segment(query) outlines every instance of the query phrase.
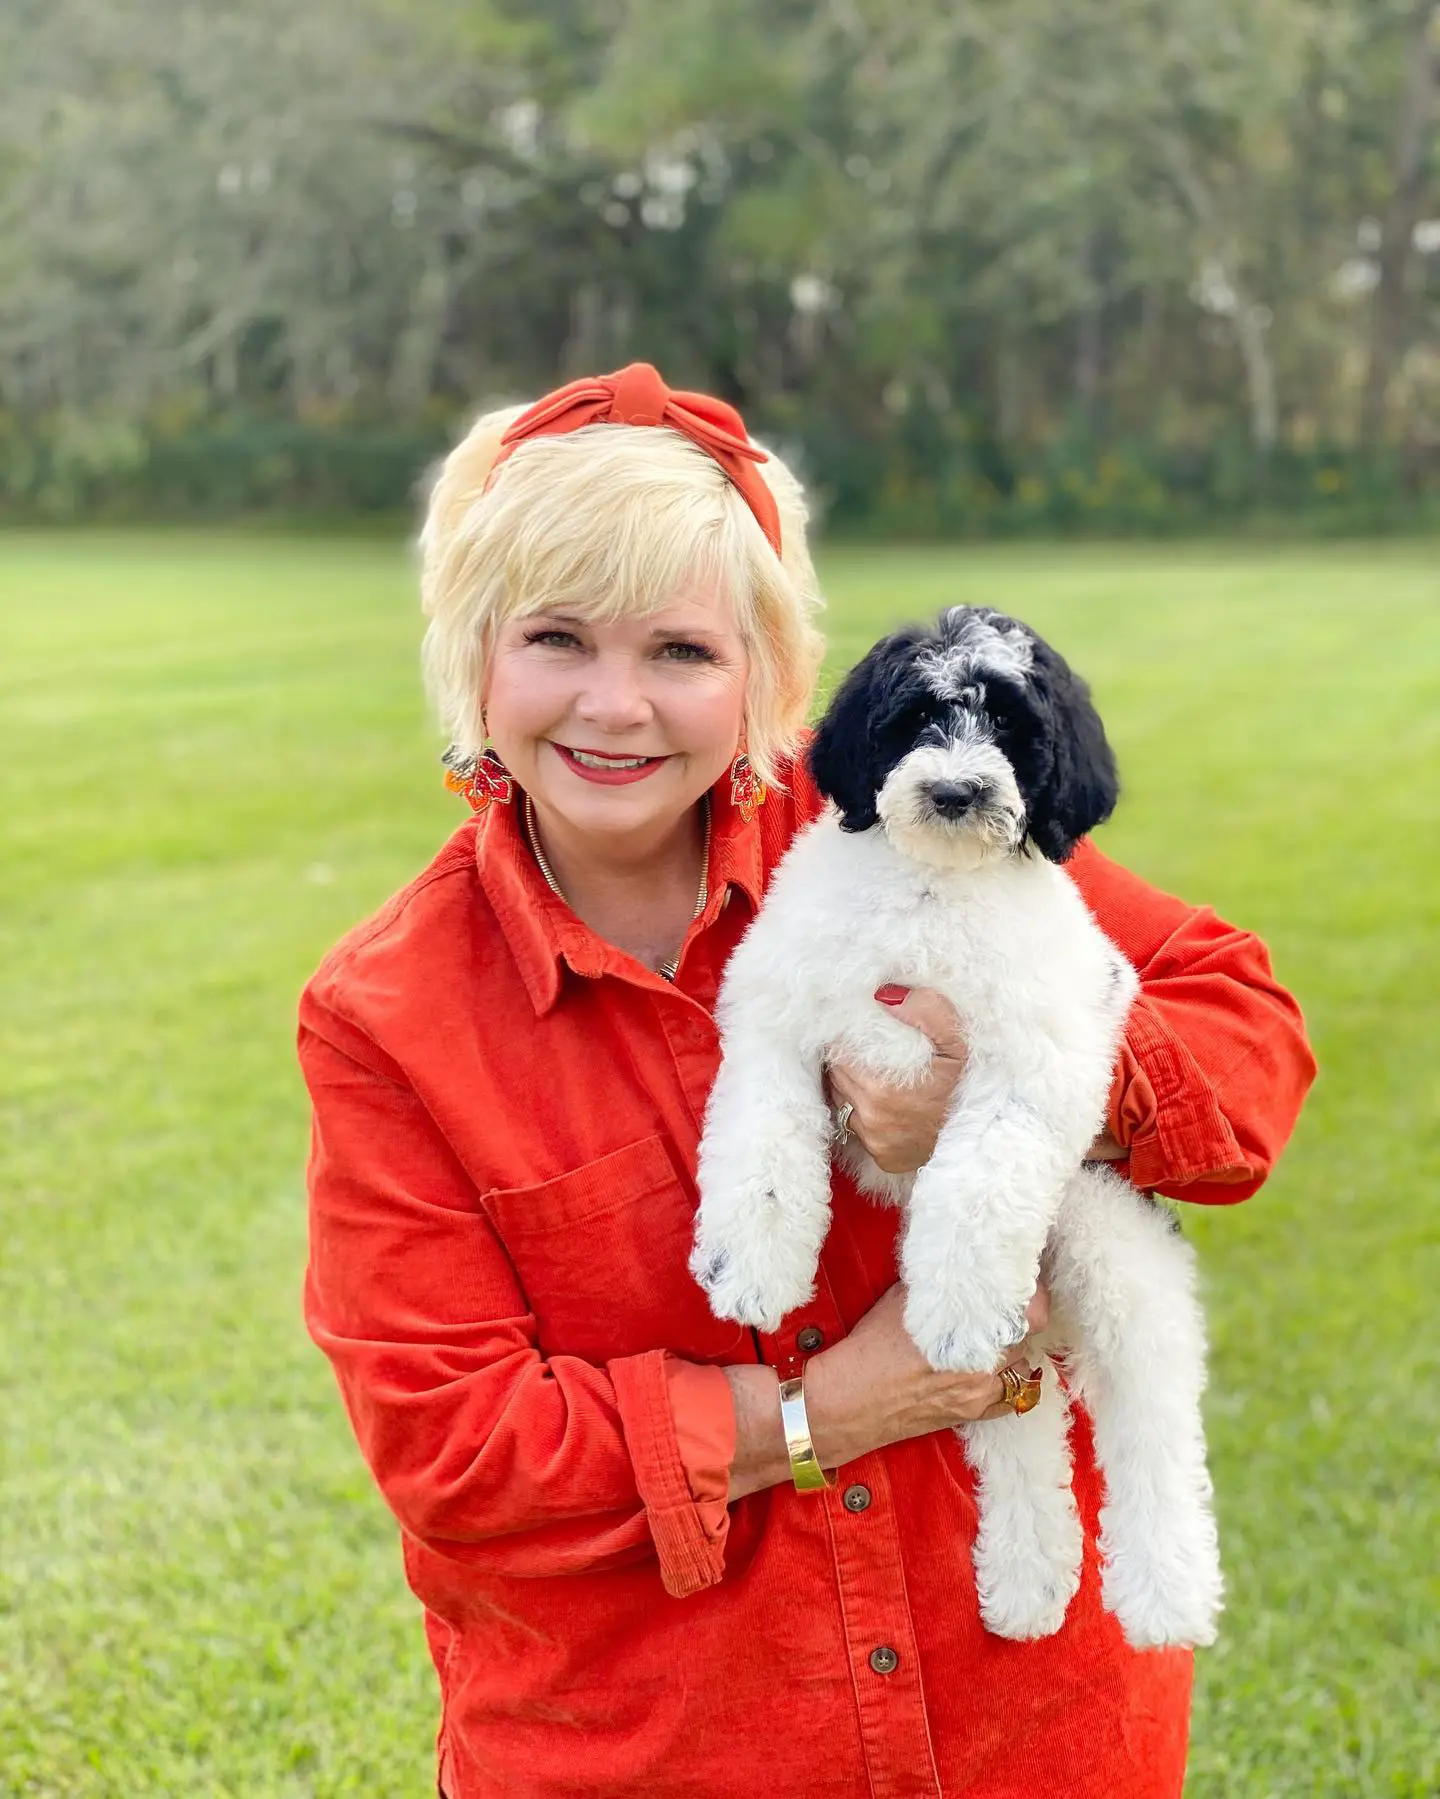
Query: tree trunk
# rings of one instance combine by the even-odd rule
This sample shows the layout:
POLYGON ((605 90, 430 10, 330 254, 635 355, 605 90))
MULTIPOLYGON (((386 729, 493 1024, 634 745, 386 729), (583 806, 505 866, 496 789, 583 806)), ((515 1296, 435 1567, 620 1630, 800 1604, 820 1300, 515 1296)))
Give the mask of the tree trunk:
POLYGON ((1162 148, 1173 177, 1196 222, 1201 243, 1210 240, 1212 257, 1235 300, 1232 316, 1245 375, 1250 408, 1252 440, 1263 461, 1268 459, 1278 435, 1278 405, 1274 364, 1266 334, 1272 320, 1271 308, 1252 298, 1238 272, 1240 257, 1231 232, 1225 227, 1212 194, 1195 169, 1187 144, 1177 134, 1162 138, 1162 148))
POLYGON ((560 372, 567 381, 591 374, 605 363, 605 296, 598 282, 586 279, 578 284, 571 296, 569 330, 560 355, 560 372))
POLYGON ((1014 345, 1007 339, 1002 338, 994 352, 993 365, 995 386, 996 434, 1001 443, 1011 445, 1021 436, 1025 423, 1026 401, 1024 370, 1021 358, 1014 345))
POLYGON ((1379 279, 1372 302, 1369 354, 1361 400, 1360 433, 1364 447, 1373 449, 1384 437, 1390 384, 1403 352, 1407 320, 1407 277, 1411 261, 1413 235, 1421 204, 1427 151, 1440 83, 1440 2, 1421 0, 1412 14, 1407 51, 1408 73, 1396 138, 1393 188, 1383 223, 1379 259, 1379 279))
POLYGON ((1094 233, 1087 233, 1081 252, 1081 275, 1086 291, 1080 305, 1077 328, 1074 380, 1078 409, 1087 440, 1093 443, 1097 433, 1099 403, 1102 377, 1102 302, 1098 287, 1094 233))
POLYGON ((1256 448, 1264 458, 1268 458, 1274 446, 1278 430, 1278 408, 1274 367, 1266 335, 1270 319, 1269 309, 1250 300, 1238 291, 1234 322, 1246 375, 1251 414, 1251 436, 1256 448))
POLYGON ((449 300, 449 284, 441 250, 436 246, 422 272, 412 298, 408 318, 397 340, 386 387, 391 401, 401 412, 412 412, 424 405, 432 392, 449 300))

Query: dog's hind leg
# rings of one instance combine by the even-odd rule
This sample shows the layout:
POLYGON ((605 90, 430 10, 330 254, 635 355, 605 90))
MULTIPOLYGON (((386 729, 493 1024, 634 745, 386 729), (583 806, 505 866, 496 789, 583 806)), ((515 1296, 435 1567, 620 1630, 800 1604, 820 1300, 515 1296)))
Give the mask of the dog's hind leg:
POLYGON ((1166 1211, 1105 1170, 1085 1169, 1068 1186, 1047 1261, 1057 1322, 1071 1337, 1070 1385, 1093 1419, 1096 1455, 1106 1487, 1099 1525, 1103 1599, 1135 1648, 1213 1642, 1222 1595, 1222 1582, 1200 1403, 1205 1380, 1205 1325, 1196 1294, 1194 1256, 1166 1211))
POLYGON ((980 1421, 958 1428, 968 1461, 975 1472, 979 1527, 973 1554, 980 1610, 987 1630, 1010 1639, 1030 1639, 1051 1635, 1060 1628, 1081 1576, 1082 1532, 1072 1489, 1072 1471, 1067 1436, 1070 1409, 1054 1368, 1046 1366, 1041 1401, 1026 1415, 980 1421))

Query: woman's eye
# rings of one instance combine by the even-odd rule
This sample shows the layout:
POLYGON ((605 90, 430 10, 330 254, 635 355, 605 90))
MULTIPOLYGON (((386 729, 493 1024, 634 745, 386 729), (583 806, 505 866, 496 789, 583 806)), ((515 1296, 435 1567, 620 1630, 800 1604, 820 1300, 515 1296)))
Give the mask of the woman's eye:
POLYGON ((715 659, 714 652, 706 645, 689 641, 675 640, 664 645, 660 654, 667 659, 679 661, 711 661, 715 659))
POLYGON ((578 646, 579 640, 574 633, 559 628, 548 628, 526 633, 524 641, 528 644, 535 644, 560 647, 578 646))

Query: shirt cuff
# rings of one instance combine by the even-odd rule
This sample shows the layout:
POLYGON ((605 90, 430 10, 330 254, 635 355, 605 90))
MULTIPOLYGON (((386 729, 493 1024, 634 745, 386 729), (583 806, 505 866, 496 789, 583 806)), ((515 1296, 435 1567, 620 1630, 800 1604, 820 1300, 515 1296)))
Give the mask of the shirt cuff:
POLYGON ((724 1573, 724 1547, 729 1525, 729 1471, 735 1453, 736 1423, 728 1379, 719 1367, 686 1362, 664 1350, 613 1360, 609 1365, 623 1428, 667 1593, 680 1598, 719 1582, 724 1573))
POLYGON ((1199 1065, 1153 1004, 1141 994, 1130 1010, 1112 1084, 1108 1110, 1109 1132, 1128 1155, 1123 1169, 1134 1186, 1145 1189, 1184 1185, 1199 1181, 1221 1185, 1250 1181, 1255 1174, 1199 1065))

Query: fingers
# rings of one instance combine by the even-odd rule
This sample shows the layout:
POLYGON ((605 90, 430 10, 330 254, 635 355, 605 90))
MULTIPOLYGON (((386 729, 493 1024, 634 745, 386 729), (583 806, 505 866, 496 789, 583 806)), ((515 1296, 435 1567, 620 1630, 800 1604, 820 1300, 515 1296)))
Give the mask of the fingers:
POLYGON ((978 1420, 983 1421, 1002 1416, 1010 1411, 1009 1406, 1003 1403, 1003 1386, 997 1374, 994 1381, 994 1393, 990 1398, 984 1410, 978 1414, 978 1420))
POLYGON ((1017 1342, 1007 1347, 996 1365, 997 1375, 1000 1368, 1012 1366, 1025 1375, 1040 1356, 1032 1339, 1045 1331, 1050 1321, 1051 1310, 1049 1289, 1044 1282, 1039 1282, 1025 1308, 1026 1334, 1017 1342))
POLYGON ((837 1063, 829 1066, 826 1070, 825 1079, 832 1107, 838 1108, 848 1103, 858 1107, 863 1094, 864 1077, 856 1074, 843 1064, 837 1063))
MULTIPOLYGON (((1008 1352, 1000 1367, 1009 1367, 1023 1380, 1031 1379, 1037 1372, 1035 1351, 1027 1338, 1023 1343, 1008 1352)), ((995 1396, 980 1415, 981 1421, 1015 1415, 1015 1407, 1005 1400, 1005 1385, 997 1368, 994 1378, 995 1396)))
POLYGON ((1048 1287, 1042 1282, 1037 1284, 1035 1291, 1026 1307, 1026 1320, 1029 1334, 1039 1334, 1047 1328, 1050 1318, 1050 1296, 1048 1287))
POLYGON ((948 1059, 935 1056, 928 1071, 921 1079, 902 1085, 896 1085, 843 1063, 827 1065, 825 1079, 832 1107, 848 1103, 855 1106, 857 1115, 869 1120, 882 1120, 892 1124, 918 1111, 928 1113, 938 1107, 938 1116, 943 1117, 945 1106, 959 1078, 959 1071, 948 1059))
POLYGON ((960 1017, 948 1000, 935 990, 924 988, 906 989, 893 984, 878 989, 876 996, 903 1022, 921 1031, 934 1044, 937 1054, 964 1063, 966 1048, 960 1017))
POLYGON ((898 1174, 913 1173, 932 1156, 960 1070, 960 1065, 937 1055, 931 1059, 930 1070, 921 1080, 909 1086, 894 1087, 840 1064, 831 1066, 829 1080, 832 1108, 838 1111, 847 1104, 854 1109, 847 1121, 848 1129, 883 1172, 898 1174))

